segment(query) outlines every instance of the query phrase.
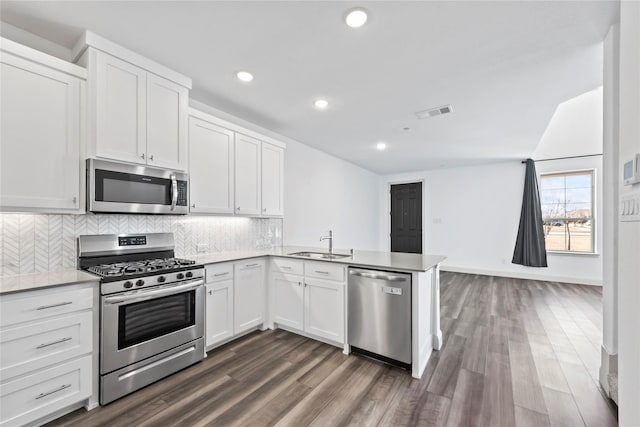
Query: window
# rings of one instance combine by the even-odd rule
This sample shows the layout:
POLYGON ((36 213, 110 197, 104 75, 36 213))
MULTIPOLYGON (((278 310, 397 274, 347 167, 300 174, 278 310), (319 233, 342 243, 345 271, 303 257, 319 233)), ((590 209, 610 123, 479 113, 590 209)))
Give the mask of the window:
POLYGON ((594 229, 593 204, 594 171, 578 171, 562 173, 542 174, 540 181, 540 193, 542 213, 544 224, 545 243, 547 251, 556 251, 594 253, 594 229))

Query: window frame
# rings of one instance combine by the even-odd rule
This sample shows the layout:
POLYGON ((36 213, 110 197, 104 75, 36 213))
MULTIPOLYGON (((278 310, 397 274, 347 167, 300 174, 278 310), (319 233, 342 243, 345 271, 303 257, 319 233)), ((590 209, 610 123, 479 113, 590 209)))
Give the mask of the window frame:
MULTIPOLYGON (((554 249, 552 250, 546 249, 547 254, 572 255, 585 256, 595 255, 599 255, 596 248, 597 207, 596 197, 597 173, 597 168, 579 168, 581 169, 563 170, 543 172, 538 174, 538 184, 541 202, 542 206, 542 180, 544 177, 557 176, 565 176, 575 174, 591 174, 591 218, 591 251, 563 250, 554 249)), ((553 218, 560 220, 566 220, 566 218, 553 218)), ((563 190, 566 191, 566 185, 563 190)), ((545 236, 545 244, 546 242, 546 234, 545 236)))

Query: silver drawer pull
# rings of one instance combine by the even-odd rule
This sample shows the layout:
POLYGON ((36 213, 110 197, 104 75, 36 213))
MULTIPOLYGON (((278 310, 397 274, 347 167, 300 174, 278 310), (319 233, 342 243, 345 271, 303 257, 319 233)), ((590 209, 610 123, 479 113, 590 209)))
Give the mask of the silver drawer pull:
POLYGON ((51 346, 57 344, 72 340, 72 337, 66 337, 61 339, 50 343, 42 344, 38 345, 35 349, 39 349, 51 346))
POLYGON ((67 385, 62 385, 62 386, 54 390, 48 392, 42 393, 41 393, 34 398, 36 399, 40 399, 49 395, 53 394, 71 387, 71 384, 65 384, 67 385))
POLYGON ((229 274, 229 272, 222 272, 224 273, 220 273, 214 274, 214 277, 218 277, 223 276, 229 274))
POLYGON ((246 268, 255 267, 259 265, 258 263, 253 263, 255 264, 249 264, 245 265, 246 268))
POLYGON ((57 304, 42 306, 37 307, 37 310, 42 310, 46 309, 53 308, 66 305, 70 305, 73 303, 71 302, 65 301, 67 302, 62 302, 57 304))
POLYGON ((323 271, 315 270, 316 273, 323 274, 329 274, 329 272, 327 271, 323 271))
POLYGON ((290 270, 292 267, 288 266, 281 266, 282 269, 290 270))

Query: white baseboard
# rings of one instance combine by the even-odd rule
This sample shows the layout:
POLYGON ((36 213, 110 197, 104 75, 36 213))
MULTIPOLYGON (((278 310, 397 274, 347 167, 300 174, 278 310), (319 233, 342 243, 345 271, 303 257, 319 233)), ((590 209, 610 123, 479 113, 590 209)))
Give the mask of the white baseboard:
POLYGON ((577 284, 597 286, 602 286, 603 284, 602 280, 597 280, 585 278, 561 276, 552 276, 548 275, 522 272, 509 272, 489 270, 453 266, 445 265, 441 265, 440 271, 463 273, 513 278, 544 281, 577 284))

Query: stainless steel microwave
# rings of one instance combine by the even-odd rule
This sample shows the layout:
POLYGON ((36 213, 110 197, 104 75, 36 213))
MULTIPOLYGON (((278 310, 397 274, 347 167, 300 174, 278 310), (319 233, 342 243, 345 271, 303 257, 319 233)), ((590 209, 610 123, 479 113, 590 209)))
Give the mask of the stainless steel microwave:
POLYGON ((87 159, 87 202, 88 210, 92 212, 126 213, 169 214, 188 214, 188 174, 179 172, 143 166, 95 159, 87 159))

